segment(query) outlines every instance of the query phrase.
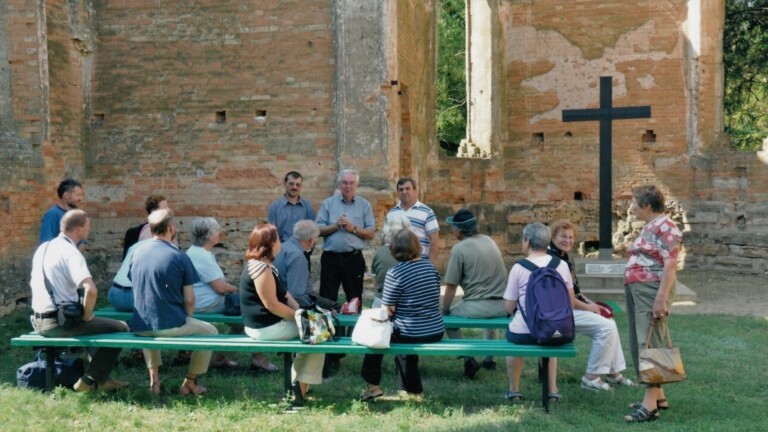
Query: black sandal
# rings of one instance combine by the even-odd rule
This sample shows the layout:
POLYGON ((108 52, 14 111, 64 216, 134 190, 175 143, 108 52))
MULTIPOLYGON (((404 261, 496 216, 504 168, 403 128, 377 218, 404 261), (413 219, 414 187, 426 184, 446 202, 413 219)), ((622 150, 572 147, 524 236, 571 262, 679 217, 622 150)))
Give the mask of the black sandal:
POLYGON ((655 420, 659 418, 658 409, 650 411, 641 405, 637 408, 629 415, 624 417, 625 421, 629 423, 649 422, 655 420))
MULTIPOLYGON (((667 399, 658 399, 657 402, 657 409, 660 410, 666 410, 670 409, 667 399), (667 404, 665 405, 661 405, 662 403, 667 404)), ((632 403, 628 406, 632 409, 636 409, 642 406, 642 401, 632 403)))

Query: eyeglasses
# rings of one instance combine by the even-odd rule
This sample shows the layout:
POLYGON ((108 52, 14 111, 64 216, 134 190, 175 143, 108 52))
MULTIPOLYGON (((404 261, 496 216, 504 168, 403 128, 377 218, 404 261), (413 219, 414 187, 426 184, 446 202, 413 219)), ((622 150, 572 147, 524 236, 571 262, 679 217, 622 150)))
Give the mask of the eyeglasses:
POLYGON ((342 181, 339 183, 343 186, 354 186, 358 183, 355 181, 342 181))

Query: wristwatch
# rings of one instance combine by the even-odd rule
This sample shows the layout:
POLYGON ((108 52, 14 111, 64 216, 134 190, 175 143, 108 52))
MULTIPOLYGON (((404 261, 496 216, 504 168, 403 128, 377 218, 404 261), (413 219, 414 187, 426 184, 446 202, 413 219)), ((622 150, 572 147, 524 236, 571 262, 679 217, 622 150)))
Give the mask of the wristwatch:
POLYGON ((352 234, 356 234, 357 228, 356 226, 355 226, 352 232, 352 234))

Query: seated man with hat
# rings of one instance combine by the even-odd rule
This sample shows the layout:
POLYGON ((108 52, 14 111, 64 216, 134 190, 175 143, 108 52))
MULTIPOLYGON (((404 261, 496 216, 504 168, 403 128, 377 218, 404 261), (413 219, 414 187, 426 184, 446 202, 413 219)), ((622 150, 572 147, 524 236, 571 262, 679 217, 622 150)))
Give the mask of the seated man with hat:
MULTIPOLYGON (((466 209, 461 209, 453 216, 446 219, 447 223, 451 225, 453 233, 459 241, 452 249, 444 279, 446 285, 442 308, 443 314, 475 318, 507 317, 503 296, 506 286, 506 268, 499 248, 491 238, 478 232, 477 219, 473 213, 466 209), (464 294, 462 300, 451 307, 458 285, 462 287, 464 294)), ((469 378, 474 378, 481 366, 472 356, 464 356, 464 375, 469 378)), ((463 338, 461 329, 447 329, 447 333, 450 338, 463 338)), ((482 362, 482 367, 493 369, 496 365, 491 356, 482 362)), ((496 329, 485 329, 484 334, 485 339, 496 339, 496 329)))

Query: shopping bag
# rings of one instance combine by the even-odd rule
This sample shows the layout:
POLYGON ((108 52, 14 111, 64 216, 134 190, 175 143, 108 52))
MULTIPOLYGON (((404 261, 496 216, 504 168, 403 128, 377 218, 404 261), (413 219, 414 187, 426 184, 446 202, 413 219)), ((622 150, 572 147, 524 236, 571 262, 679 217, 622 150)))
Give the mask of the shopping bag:
POLYGON ((672 345, 666 318, 654 319, 649 328, 648 334, 645 344, 640 348, 639 357, 639 381, 646 384, 665 384, 687 380, 679 348, 672 345), (653 331, 658 331, 662 342, 662 347, 650 347, 653 331))
POLYGON ((379 308, 363 310, 354 328, 352 335, 352 342, 372 348, 389 348, 393 327, 389 319, 388 310, 384 307, 379 308))

